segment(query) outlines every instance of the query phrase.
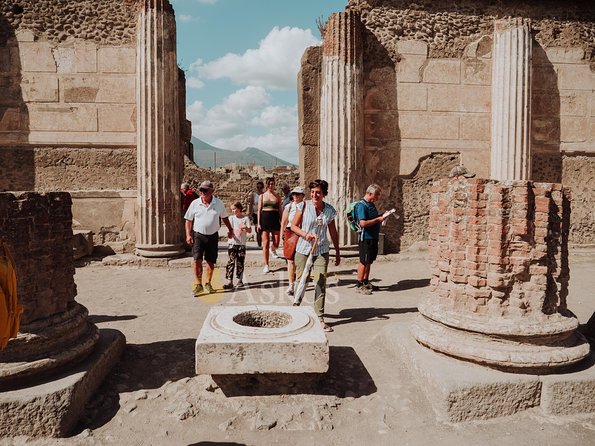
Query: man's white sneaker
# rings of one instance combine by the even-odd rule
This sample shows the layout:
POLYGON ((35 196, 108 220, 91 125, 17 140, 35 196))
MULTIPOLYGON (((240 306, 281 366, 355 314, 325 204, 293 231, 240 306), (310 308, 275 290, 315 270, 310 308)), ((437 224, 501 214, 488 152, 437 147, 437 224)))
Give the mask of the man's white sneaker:
POLYGON ((263 273, 265 273, 265 274, 270 272, 269 266, 267 265, 265 265, 263 269, 263 273))
POLYGON ((294 295, 294 284, 292 283, 291 285, 290 283, 287 289, 286 292, 287 295, 292 296, 294 295))

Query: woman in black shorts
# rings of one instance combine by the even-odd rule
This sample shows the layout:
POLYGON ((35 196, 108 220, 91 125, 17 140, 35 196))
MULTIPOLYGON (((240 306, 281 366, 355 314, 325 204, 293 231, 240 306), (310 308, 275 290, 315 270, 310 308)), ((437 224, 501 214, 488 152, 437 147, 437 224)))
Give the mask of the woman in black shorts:
POLYGON ((264 274, 270 272, 269 263, 269 247, 272 234, 272 242, 271 253, 274 258, 278 258, 276 251, 280 242, 280 229, 281 209, 282 199, 275 191, 275 181, 273 177, 268 177, 265 182, 266 191, 260 195, 258 207, 258 230, 262 231, 262 245, 264 261, 265 265, 263 269, 264 274))

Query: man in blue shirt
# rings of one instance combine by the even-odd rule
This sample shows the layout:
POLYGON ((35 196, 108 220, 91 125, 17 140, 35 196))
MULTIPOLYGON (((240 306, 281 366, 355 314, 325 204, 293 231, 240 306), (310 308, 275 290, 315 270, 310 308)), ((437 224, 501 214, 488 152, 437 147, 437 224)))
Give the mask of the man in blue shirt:
POLYGON ((362 229, 358 239, 359 257, 359 261, 357 273, 358 278, 357 283, 356 292, 366 295, 372 294, 372 285, 369 281, 370 267, 377 257, 379 236, 381 224, 386 218, 379 214, 374 203, 380 198, 381 192, 380 186, 376 184, 371 184, 367 189, 364 197, 355 207, 355 220, 362 229))

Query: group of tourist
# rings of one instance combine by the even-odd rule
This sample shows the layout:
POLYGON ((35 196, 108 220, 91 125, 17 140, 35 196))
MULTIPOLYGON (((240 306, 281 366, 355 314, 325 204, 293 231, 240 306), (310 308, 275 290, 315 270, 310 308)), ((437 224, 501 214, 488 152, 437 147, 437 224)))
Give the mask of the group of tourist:
MULTIPOLYGON (((290 188, 284 184, 281 188, 283 196, 277 193, 275 179, 269 176, 264 183, 259 181, 249 200, 248 215, 244 215, 243 204, 238 201, 231 206, 231 216, 227 211, 222 201, 213 195, 214 187, 210 180, 200 183, 198 199, 184 199, 183 208, 184 212, 186 243, 192 247, 194 279, 192 290, 194 295, 215 292, 211 282, 217 258, 220 222, 226 225, 228 232, 228 262, 226 266, 226 282, 223 287, 227 290, 243 286, 243 276, 247 236, 255 230, 257 242, 262 249, 264 264, 263 273, 270 273, 269 257, 279 258, 278 249, 283 235, 283 255, 288 265, 289 285, 285 293, 292 297, 296 291, 296 284, 305 273, 305 279, 311 272, 306 269, 310 264, 315 285, 314 308, 324 331, 334 331, 323 319, 326 293, 326 279, 330 257, 330 240, 335 248, 334 264, 338 266, 341 261, 337 228, 335 222, 337 213, 334 207, 325 201, 328 191, 328 183, 320 178, 309 183, 310 200, 305 200, 306 193, 303 187, 290 188), (203 288, 203 259, 206 263, 206 280, 203 288), (234 272, 237 282, 234 286, 234 272)), ((370 267, 377 257, 380 228, 388 213, 380 215, 374 203, 380 198, 381 191, 378 185, 372 184, 367 189, 365 195, 355 206, 355 214, 360 230, 358 234, 359 256, 356 291, 361 294, 372 295, 373 287, 369 281, 370 267)), ((189 196, 189 187, 185 183, 180 187, 184 197, 189 196)), ((294 300, 294 305, 299 305, 301 298, 294 300)))

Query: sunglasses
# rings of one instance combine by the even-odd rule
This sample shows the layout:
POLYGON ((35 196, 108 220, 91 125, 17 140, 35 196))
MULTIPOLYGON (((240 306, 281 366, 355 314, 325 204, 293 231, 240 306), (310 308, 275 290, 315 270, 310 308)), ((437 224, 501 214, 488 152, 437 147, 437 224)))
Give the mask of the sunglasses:
POLYGON ((210 189, 199 188, 199 191, 204 193, 209 192, 212 190, 210 189))

